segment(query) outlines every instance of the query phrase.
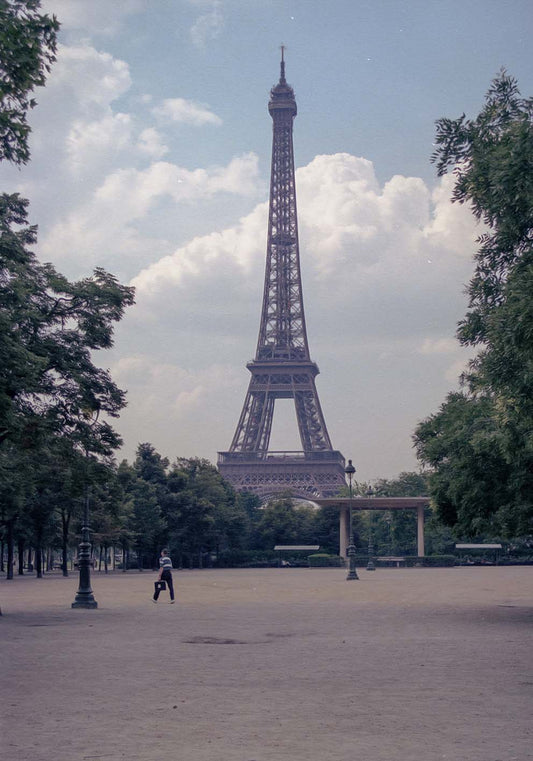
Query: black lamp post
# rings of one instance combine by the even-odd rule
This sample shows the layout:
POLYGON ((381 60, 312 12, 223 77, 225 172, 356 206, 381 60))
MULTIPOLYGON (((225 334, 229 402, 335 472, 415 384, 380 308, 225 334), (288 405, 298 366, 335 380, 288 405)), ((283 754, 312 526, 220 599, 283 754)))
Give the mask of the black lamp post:
MULTIPOLYGON (((376 569, 375 565, 373 561, 374 552, 372 530, 372 511, 369 514, 369 522, 368 551, 368 562, 366 568, 367 571, 375 571, 376 569)), ((371 485, 370 484, 366 492, 367 497, 371 498, 375 495, 371 485)))
POLYGON ((352 480, 356 470, 352 463, 351 458, 345 468, 345 473, 348 477, 349 481, 349 494, 350 498, 349 507, 349 532, 350 544, 347 550, 349 561, 349 571, 347 576, 347 580, 358 580, 356 569, 355 560, 356 549, 354 544, 353 523, 353 501, 352 480))
POLYGON ((97 608, 97 603, 94 597, 90 581, 90 561, 91 549, 89 519, 89 489, 87 485, 86 489, 81 534, 81 540, 79 544, 78 556, 79 574, 79 586, 72 608, 87 608, 85 609, 97 608))

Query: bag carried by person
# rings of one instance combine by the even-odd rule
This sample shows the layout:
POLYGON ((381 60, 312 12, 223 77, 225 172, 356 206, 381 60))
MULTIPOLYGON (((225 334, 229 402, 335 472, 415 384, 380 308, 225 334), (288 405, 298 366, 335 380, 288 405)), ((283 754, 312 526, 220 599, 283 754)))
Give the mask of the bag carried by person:
POLYGON ((154 583, 156 592, 157 591, 165 591, 166 589, 166 582, 161 580, 159 581, 155 581, 154 583))

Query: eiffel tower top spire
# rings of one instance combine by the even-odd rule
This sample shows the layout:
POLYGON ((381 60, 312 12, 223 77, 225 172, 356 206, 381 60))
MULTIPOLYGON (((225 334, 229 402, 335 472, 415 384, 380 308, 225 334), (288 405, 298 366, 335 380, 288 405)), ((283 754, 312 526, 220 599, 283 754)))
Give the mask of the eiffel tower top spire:
POLYGON ((293 90, 285 79, 283 46, 282 49, 280 80, 271 90, 268 108, 273 121, 272 156, 267 251, 262 312, 255 360, 310 361, 304 313, 300 267, 293 142, 293 121, 297 113, 296 103, 293 90))
POLYGON ((280 77, 278 84, 273 87, 270 92, 269 111, 274 119, 274 113, 284 111, 291 113, 293 117, 296 116, 297 110, 293 88, 287 83, 285 76, 284 45, 281 45, 280 77))

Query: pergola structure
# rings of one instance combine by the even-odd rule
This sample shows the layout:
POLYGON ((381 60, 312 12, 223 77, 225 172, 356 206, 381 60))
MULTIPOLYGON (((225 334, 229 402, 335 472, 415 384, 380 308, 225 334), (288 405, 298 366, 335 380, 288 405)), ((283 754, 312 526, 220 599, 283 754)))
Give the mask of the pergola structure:
POLYGON ((350 506, 354 511, 369 510, 388 510, 392 511, 399 510, 417 510, 417 553, 419 557, 425 556, 424 539, 424 508, 429 505, 429 497, 398 497, 394 498, 382 497, 356 497, 351 499, 347 497, 314 499, 314 503, 322 507, 333 507, 339 509, 339 553, 341 557, 347 558, 347 549, 350 541, 349 532, 349 518, 350 506))

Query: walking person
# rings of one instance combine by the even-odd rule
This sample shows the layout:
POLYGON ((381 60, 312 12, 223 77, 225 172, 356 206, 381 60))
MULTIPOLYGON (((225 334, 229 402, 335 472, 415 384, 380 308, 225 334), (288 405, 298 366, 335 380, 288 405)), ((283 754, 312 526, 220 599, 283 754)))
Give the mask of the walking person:
MULTIPOLYGON (((176 603, 175 602, 172 573, 172 562, 167 549, 162 549, 159 561, 160 568, 158 577, 158 581, 164 581, 168 588, 170 596, 170 604, 176 603)), ((157 603, 158 598, 161 590, 160 590, 156 583, 154 594, 152 599, 154 603, 157 603)))

